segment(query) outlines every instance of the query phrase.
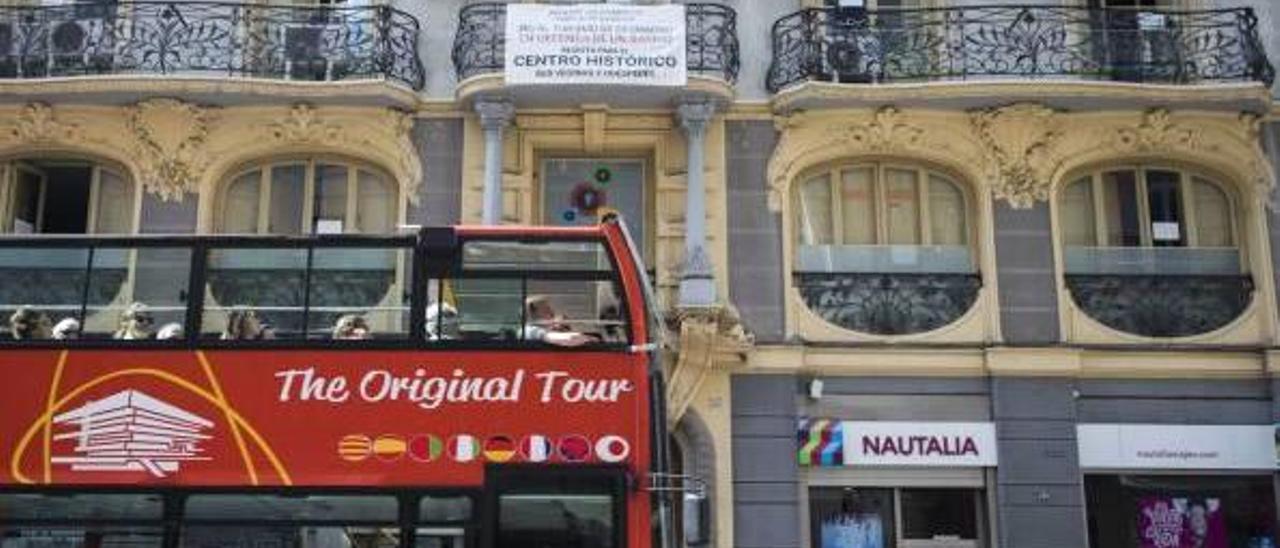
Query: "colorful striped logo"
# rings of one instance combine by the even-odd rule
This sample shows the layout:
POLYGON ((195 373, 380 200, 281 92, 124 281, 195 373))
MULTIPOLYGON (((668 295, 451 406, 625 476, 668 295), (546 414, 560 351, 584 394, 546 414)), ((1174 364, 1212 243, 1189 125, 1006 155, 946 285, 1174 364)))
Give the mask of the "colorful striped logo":
POLYGON ((803 466, 841 466, 844 462, 842 421, 826 419, 800 419, 798 426, 798 463, 803 466))

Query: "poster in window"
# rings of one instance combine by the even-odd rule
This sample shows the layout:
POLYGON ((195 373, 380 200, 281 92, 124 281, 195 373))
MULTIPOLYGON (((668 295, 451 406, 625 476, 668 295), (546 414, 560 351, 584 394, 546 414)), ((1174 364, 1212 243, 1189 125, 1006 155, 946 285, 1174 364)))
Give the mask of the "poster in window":
POLYGON ((885 548, 884 540, 884 525, 880 513, 837 513, 823 519, 820 525, 820 548, 885 548))
POLYGON ((1221 499, 1202 497, 1179 497, 1150 496, 1139 499, 1139 526, 1140 548, 1228 548, 1228 537, 1221 499))

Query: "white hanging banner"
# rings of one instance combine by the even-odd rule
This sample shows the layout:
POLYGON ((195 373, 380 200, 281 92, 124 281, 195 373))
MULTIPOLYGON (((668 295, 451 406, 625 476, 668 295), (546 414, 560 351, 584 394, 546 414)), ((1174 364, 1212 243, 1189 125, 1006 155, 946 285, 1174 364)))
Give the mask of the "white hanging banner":
POLYGON ((1271 425, 1175 425, 1153 424, 1084 424, 1076 425, 1080 468, 1137 469, 1244 469, 1263 470, 1276 468, 1276 453, 1274 431, 1271 425))
POLYGON ((685 9, 683 5, 635 6, 599 4, 549 5, 531 4, 508 4, 506 8, 505 78, 508 85, 535 84, 593 84, 663 86, 685 86, 687 81, 685 9))

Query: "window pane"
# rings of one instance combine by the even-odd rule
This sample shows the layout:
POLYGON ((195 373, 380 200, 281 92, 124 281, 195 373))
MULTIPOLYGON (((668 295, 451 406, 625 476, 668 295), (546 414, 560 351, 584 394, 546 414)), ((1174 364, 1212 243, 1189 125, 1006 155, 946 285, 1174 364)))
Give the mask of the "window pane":
POLYGON ((847 488, 811 488, 810 493, 810 514, 812 547, 817 548, 833 548, 849 546, 888 547, 895 546, 895 527, 893 495, 893 489, 847 488))
POLYGON ((393 222, 394 212, 394 194, 389 183, 382 177, 370 172, 362 170, 358 172, 358 187, 359 191, 357 215, 357 225, 359 232, 373 234, 389 233, 394 230, 393 222))
POLYGON ((606 281, 560 280, 526 280, 528 294, 524 302, 529 308, 525 310, 524 327, 521 331, 522 338, 529 341, 555 343, 568 340, 576 345, 600 342, 625 342, 627 335, 622 313, 622 301, 612 282, 606 281))
POLYGON ((615 526, 613 516, 613 497, 605 494, 510 494, 499 497, 499 527, 496 544, 500 546, 570 546, 584 548, 609 548, 614 546, 615 526))
POLYGON ((1186 245, 1186 228, 1183 219, 1182 193, 1180 186, 1180 175, 1176 172, 1151 170, 1146 172, 1149 210, 1151 224, 1152 244, 1158 247, 1186 245))
POLYGON ((0 324, 3 328, 1 338, 49 338, 49 329, 65 318, 72 318, 78 320, 85 287, 89 253, 87 249, 65 248, 0 248, 0 324), (14 313, 25 306, 29 311, 23 314, 32 320, 23 324, 27 329, 14 333, 10 322, 14 313))
POLYGON ((458 522, 470 519, 472 511, 472 498, 464 496, 426 496, 421 499, 419 509, 419 521, 426 522, 458 522))
POLYGON ((901 494, 901 502, 904 539, 922 539, 926 540, 938 538, 978 539, 977 504, 978 491, 967 489, 902 489, 901 494))
POLYGON ((191 250, 186 248, 141 248, 137 249, 99 248, 95 250, 89 288, 89 304, 82 331, 88 336, 99 336, 127 340, 145 340, 157 338, 180 339, 185 331, 186 292, 190 267, 191 250), (127 274, 132 266, 132 284, 126 292, 125 281, 130 278, 127 274))
POLYGON ((119 339, 146 339, 154 337, 154 316, 143 303, 134 304, 125 287, 132 250, 119 248, 99 248, 94 251, 91 271, 88 282, 86 310, 81 330, 87 335, 108 336, 119 339))
POLYGON ((306 257, 306 249, 212 249, 208 257, 207 292, 214 301, 205 303, 201 336, 240 340, 272 338, 289 338, 301 336, 304 325, 302 311, 306 257))
POLYGON ((1060 212, 1062 216, 1062 222, 1065 244, 1069 246, 1084 246, 1091 247, 1097 245, 1092 183, 1092 177, 1085 177, 1069 185, 1063 193, 1063 200, 1060 212))
MULTIPOLYGON (((441 297, 448 304, 452 295, 452 303, 457 313, 459 337, 464 340, 516 341, 523 325, 523 302, 525 294, 520 279, 456 279, 442 281, 441 297)), ((434 302, 438 297, 434 294, 429 299, 434 302)))
POLYGON ((463 268, 479 270, 553 271, 558 270, 610 271, 612 267, 604 245, 598 241, 522 241, 482 239, 466 241, 463 245, 463 268))
POLYGON ((248 494, 195 494, 186 499, 184 520, 242 520, 265 521, 396 521, 398 514, 398 504, 395 497, 378 495, 325 495, 291 496, 248 494))
POLYGON ((876 243, 876 225, 873 168, 857 168, 846 170, 842 173, 843 241, 844 245, 870 245, 876 243))
POLYGON ((946 179, 936 175, 930 175, 929 192, 930 206, 931 238, 933 245, 964 245, 967 241, 966 219, 963 193, 955 184, 946 179))
POLYGON ((95 232, 101 234, 121 234, 131 232, 133 207, 133 186, 124 179, 120 174, 108 169, 99 168, 100 172, 98 191, 98 208, 96 214, 96 221, 95 232))
POLYGON ((920 244, 919 223, 919 207, 917 189, 917 172, 907 170, 885 169, 886 208, 888 224, 888 244, 920 244))
POLYGON ((800 245, 826 245, 832 243, 831 193, 828 175, 823 175, 810 179, 802 184, 797 195, 796 222, 797 226, 796 230, 797 240, 800 245))
POLYGON ((268 232, 272 234, 281 234, 296 235, 302 233, 303 213, 305 189, 305 176, 306 166, 301 164, 275 166, 271 168, 271 190, 268 232))
POLYGON ((1196 211, 1196 218, 1198 238, 1198 247, 1229 247, 1233 245, 1232 234, 1232 225, 1229 202, 1225 193, 1216 185, 1206 180, 1197 177, 1193 179, 1193 188, 1196 211))
POLYGON ((120 525, 99 525, 70 527, 62 526, 36 525, 20 527, 16 526, 5 527, 0 525, 0 537, 5 548, 151 548, 160 548, 163 544, 163 528, 158 526, 120 525))
POLYGON ((160 495, 145 494, 72 494, 53 496, 47 494, 0 494, 0 515, 6 520, 32 520, 47 519, 80 520, 161 519, 163 506, 160 495))
POLYGON ((1136 177, 1133 171, 1106 172, 1102 176, 1104 192, 1103 201, 1107 228, 1106 243, 1110 246, 1141 246, 1141 235, 1136 177))
POLYGON ((248 234, 257 233, 259 190, 261 175, 261 171, 252 171, 239 177, 229 185, 226 195, 226 202, 222 225, 224 233, 239 234, 248 234))
POLYGON ((351 548, 398 548, 400 528, 388 524, 383 526, 339 526, 335 525, 313 526, 282 525, 273 526, 183 526, 180 544, 182 548, 351 548))
POLYGON ((347 184, 348 182, 347 167, 339 165, 320 164, 316 165, 316 177, 314 207, 314 218, 312 228, 315 233, 340 233, 346 231, 347 184))
POLYGON ((38 220, 39 200, 42 178, 37 174, 29 171, 18 169, 16 183, 13 193, 13 217, 12 226, 8 227, 12 232, 20 234, 27 234, 39 231, 38 220))
POLYGON ((408 333, 407 314, 409 303, 407 291, 396 284, 398 264, 403 260, 408 265, 409 251, 400 249, 316 248, 313 253, 308 320, 308 335, 317 338, 359 339, 366 338, 402 338, 408 333))
POLYGON ((416 528, 415 548, 466 548, 466 543, 465 530, 461 528, 416 528))
POLYGON ((1273 483, 1271 475, 1250 476, 1086 475, 1084 481, 1090 545, 1097 548, 1127 548, 1135 546, 1162 546, 1238 547, 1275 546, 1276 521, 1273 483))

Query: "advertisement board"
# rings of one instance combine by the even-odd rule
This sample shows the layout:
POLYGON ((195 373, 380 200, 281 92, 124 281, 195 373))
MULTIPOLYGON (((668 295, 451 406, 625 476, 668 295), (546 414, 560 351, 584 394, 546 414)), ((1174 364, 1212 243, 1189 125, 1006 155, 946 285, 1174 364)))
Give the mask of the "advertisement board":
POLYGON ((600 4, 546 5, 532 4, 508 4, 506 8, 504 72, 507 85, 542 84, 593 84, 659 86, 684 86, 687 82, 686 41, 686 19, 683 5, 635 6, 600 4))
POLYGON ((134 351, 108 350, 12 350, 0 354, 0 369, 8 380, 0 386, 0 444, 1 484, 311 485, 316 486, 479 485, 486 463, 602 464, 647 462, 647 402, 644 368, 632 355, 600 352, 444 352, 304 350, 134 351))
POLYGON ((1076 425, 1080 467, 1085 468, 1124 469, 1240 469, 1263 470, 1276 468, 1276 459, 1273 442, 1273 427, 1269 425, 1188 425, 1095 423, 1076 425))
POLYGON ((801 420, 799 460, 802 465, 827 466, 918 466, 943 467, 988 467, 997 465, 997 449, 994 423, 980 422, 906 422, 884 421, 865 422, 818 419, 801 420))

